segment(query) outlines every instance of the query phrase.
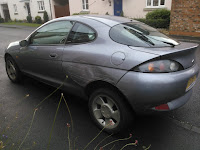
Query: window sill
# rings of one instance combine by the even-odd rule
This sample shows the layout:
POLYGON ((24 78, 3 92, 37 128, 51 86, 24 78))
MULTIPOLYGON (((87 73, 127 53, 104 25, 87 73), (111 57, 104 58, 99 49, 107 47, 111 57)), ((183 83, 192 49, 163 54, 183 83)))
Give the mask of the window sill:
POLYGON ((79 12, 81 13, 79 14, 90 14, 90 11, 88 10, 83 10, 79 12))
POLYGON ((38 13, 44 13, 46 11, 44 10, 39 10, 38 13))
POLYGON ((89 8, 88 10, 83 10, 80 12, 89 12, 89 8))
POLYGON ((14 15, 18 15, 18 12, 15 12, 14 15))
POLYGON ((158 9, 167 9, 167 7, 163 6, 159 6, 157 7, 147 7, 142 10, 147 11, 152 11, 158 9))

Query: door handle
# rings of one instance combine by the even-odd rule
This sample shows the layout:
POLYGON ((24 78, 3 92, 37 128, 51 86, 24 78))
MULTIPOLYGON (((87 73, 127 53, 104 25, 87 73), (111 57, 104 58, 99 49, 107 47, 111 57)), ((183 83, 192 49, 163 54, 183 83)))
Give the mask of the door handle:
POLYGON ((58 55, 55 53, 50 53, 49 57, 50 56, 52 58, 56 58, 58 55))

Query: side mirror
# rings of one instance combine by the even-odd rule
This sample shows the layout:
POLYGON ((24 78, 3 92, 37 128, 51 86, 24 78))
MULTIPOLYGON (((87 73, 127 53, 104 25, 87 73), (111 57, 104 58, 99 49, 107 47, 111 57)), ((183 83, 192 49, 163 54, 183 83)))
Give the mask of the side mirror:
POLYGON ((28 46, 28 41, 24 40, 23 40, 18 44, 22 47, 24 47, 28 46))

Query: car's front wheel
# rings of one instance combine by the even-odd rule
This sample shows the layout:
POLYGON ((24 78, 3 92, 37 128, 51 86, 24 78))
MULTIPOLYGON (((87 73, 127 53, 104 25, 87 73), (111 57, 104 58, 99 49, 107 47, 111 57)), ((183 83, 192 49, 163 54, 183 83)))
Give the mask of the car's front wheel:
POLYGON ((115 90, 114 90, 107 88, 100 88, 102 89, 98 89, 91 94, 89 101, 89 108, 90 114, 92 118, 99 128, 103 129, 103 127, 105 131, 111 133, 116 133, 125 128, 129 125, 129 122, 133 120, 134 116, 130 108, 126 103, 124 98, 115 90))
POLYGON ((6 59, 6 71, 8 76, 11 81, 15 83, 20 81, 21 79, 21 73, 17 65, 11 56, 7 56, 6 59))

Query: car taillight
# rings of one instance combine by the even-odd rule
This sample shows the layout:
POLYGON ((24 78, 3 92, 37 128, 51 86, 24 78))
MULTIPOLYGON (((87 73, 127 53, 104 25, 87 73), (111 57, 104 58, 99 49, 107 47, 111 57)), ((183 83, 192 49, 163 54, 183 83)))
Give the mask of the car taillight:
POLYGON ((158 60, 154 61, 151 61, 140 65, 134 68, 133 71, 139 72, 150 73, 162 73, 175 72, 181 70, 183 70, 183 66, 177 62, 170 60, 158 60))

